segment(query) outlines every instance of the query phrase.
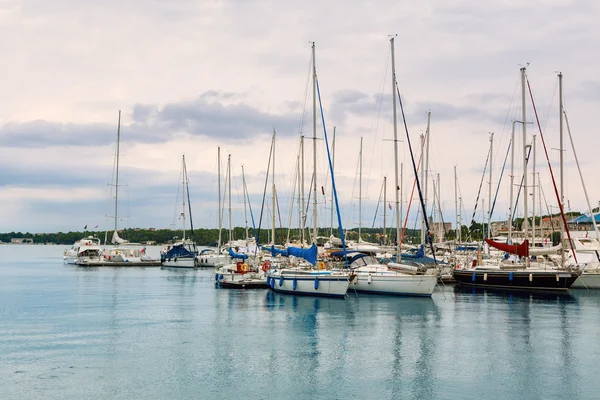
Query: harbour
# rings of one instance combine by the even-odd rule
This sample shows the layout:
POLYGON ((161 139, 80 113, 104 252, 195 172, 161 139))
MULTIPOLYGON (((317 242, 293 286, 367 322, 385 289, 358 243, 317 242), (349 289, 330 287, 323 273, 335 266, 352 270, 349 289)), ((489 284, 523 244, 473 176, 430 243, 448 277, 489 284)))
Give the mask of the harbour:
MULTIPOLYGON (((600 320, 600 296, 598 291, 570 289, 567 293, 534 293, 500 292, 450 285, 438 287, 431 297, 403 297, 349 293, 345 299, 294 296, 266 290, 229 290, 214 287, 214 270, 157 268, 83 268, 61 263, 58 246, 0 246, 0 292, 1 316, 0 381, 4 399, 31 398, 207 398, 230 398, 243 394, 249 398, 341 398, 487 399, 558 398, 593 399, 600 390, 600 384, 594 379, 600 348, 596 335, 600 320)), ((148 247, 150 255, 158 254, 159 247, 148 247)))

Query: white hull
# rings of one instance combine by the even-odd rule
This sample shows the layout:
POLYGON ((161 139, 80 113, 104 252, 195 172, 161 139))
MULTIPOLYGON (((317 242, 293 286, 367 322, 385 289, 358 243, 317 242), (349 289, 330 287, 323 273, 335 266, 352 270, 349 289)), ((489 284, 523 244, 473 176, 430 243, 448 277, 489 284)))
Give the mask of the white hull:
POLYGON ((580 289, 600 289, 600 271, 595 273, 584 273, 578 277, 575 281, 571 286, 571 288, 580 289))
POLYGON ((313 273, 303 271, 296 273, 292 271, 277 270, 269 273, 267 283, 272 290, 276 292, 300 295, 331 297, 345 297, 349 283, 347 274, 334 273, 330 274, 320 273, 316 271, 313 273))
POLYGON ((163 261, 163 267, 172 268, 191 268, 191 269, 195 268, 195 259, 191 258, 184 258, 186 259, 179 258, 179 259, 167 261, 163 261))
POLYGON ((221 254, 212 254, 208 255, 204 254, 196 257, 197 263, 197 267, 202 268, 218 268, 226 265, 231 263, 231 258, 229 255, 221 254))
POLYGON ((419 275, 397 274, 396 275, 358 272, 355 277, 350 283, 349 290, 355 290, 359 292, 396 295, 419 296, 431 296, 437 283, 437 277, 434 275, 419 275))

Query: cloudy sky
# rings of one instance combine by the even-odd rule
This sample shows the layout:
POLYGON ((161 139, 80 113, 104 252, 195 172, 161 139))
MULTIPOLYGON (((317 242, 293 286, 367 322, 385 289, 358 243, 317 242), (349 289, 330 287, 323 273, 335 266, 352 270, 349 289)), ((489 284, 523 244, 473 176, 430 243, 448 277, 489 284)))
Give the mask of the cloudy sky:
MULTIPOLYGON (((107 0, 100 2, 77 0, 1 0, 0 5, 1 95, 0 100, 0 231, 50 232, 80 230, 86 225, 105 227, 109 206, 118 110, 122 110, 121 168, 120 227, 166 228, 180 225, 176 216, 182 154, 186 154, 195 226, 217 227, 217 147, 221 145, 223 173, 231 153, 233 225, 244 225, 241 168, 243 163, 254 213, 260 209, 272 130, 277 129, 276 178, 282 224, 288 226, 295 176, 300 133, 312 137, 312 97, 309 84, 310 42, 316 42, 316 62, 328 134, 336 127, 336 177, 344 225, 358 227, 358 166, 360 137, 364 137, 362 186, 363 226, 372 226, 384 176, 388 177, 388 203, 393 203, 393 139, 389 34, 396 34, 396 70, 412 144, 418 159, 420 151, 419 137, 426 129, 428 110, 431 114, 430 171, 440 178, 443 219, 454 222, 454 165, 457 169, 464 219, 470 221, 489 146, 489 133, 494 131, 493 192, 507 151, 513 119, 521 119, 520 68, 526 64, 550 159, 558 177, 558 70, 564 74, 564 99, 575 144, 592 203, 600 201, 600 188, 595 182, 600 163, 595 151, 600 143, 594 118, 600 104, 598 2, 591 0, 472 1, 468 0, 404 2, 386 0, 364 1, 170 0, 107 0)), ((329 225, 330 190, 324 140, 317 140, 318 181, 319 225, 329 225)), ((569 209, 585 211, 586 204, 570 145, 565 152, 565 193, 569 209)), ((557 206, 536 125, 528 125, 528 143, 537 134, 537 169, 548 206, 557 206)), ((414 177, 403 126, 399 119, 400 161, 403 165, 404 210, 409 200, 414 177)), ((510 160, 500 187, 494 219, 507 219, 510 160)), ((312 170, 312 140, 306 140, 306 193, 312 170)), ((516 175, 522 174, 522 130, 518 127, 516 175)), ((527 99, 527 121, 534 121, 533 107, 527 99)), ((417 214, 414 202, 408 226, 413 228, 417 214)), ((381 207, 374 224, 382 226, 381 207)), ((487 177, 481 195, 487 199, 487 177)), ((319 122, 316 136, 324 136, 319 122)))

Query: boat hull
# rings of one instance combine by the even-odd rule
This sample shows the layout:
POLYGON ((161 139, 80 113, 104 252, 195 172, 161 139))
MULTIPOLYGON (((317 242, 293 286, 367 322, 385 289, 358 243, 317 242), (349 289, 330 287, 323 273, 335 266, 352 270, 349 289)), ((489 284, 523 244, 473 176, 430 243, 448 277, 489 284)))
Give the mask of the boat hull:
POLYGON ((354 279, 350 282, 349 290, 365 293, 393 295, 406 296, 431 296, 437 283, 437 277, 433 275, 383 275, 358 273, 354 279))
POLYGON ((162 265, 163 267, 174 268, 192 268, 190 269, 196 268, 195 264, 195 259, 193 258, 176 258, 178 259, 168 260, 163 260, 162 265))
POLYGON ((341 298, 345 297, 349 286, 348 275, 334 275, 286 274, 275 273, 269 275, 267 279, 267 284, 274 292, 306 296, 330 297, 341 298))
POLYGON ((584 273, 579 276, 576 281, 572 284, 571 288, 578 289, 600 289, 600 272, 598 273, 584 273))
POLYGON ((513 271, 491 270, 454 270, 453 275, 454 279, 461 285, 493 288, 507 290, 548 291, 567 291, 577 279, 578 274, 574 272, 550 271, 513 271))
POLYGON ((219 254, 221 255, 216 254, 212 255, 200 255, 196 257, 195 262, 197 268, 218 268, 231 263, 231 258, 229 255, 219 254))

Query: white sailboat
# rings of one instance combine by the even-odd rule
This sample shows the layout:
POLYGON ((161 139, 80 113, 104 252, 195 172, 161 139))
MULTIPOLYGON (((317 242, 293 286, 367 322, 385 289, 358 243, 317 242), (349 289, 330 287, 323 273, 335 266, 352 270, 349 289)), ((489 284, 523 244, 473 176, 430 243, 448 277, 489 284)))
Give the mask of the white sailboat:
POLYGON ((185 158, 185 154, 182 157, 182 180, 181 184, 182 190, 182 209, 180 215, 182 222, 182 239, 168 246, 161 251, 161 260, 164 267, 177 268, 195 268, 195 260, 198 252, 194 238, 194 231, 191 210, 191 206, 189 192, 189 183, 185 158), (186 239, 186 211, 189 216, 190 230, 191 236, 186 239), (188 203, 186 208, 186 195, 188 203))
MULTIPOLYGON (((316 151, 317 138, 316 133, 316 99, 317 93, 315 47, 314 41, 312 47, 312 72, 313 94, 313 215, 313 242, 311 247, 307 249, 289 247, 284 252, 291 256, 287 265, 282 268, 275 268, 267 270, 267 283, 273 291, 288 294, 345 298, 349 283, 349 275, 346 271, 332 270, 326 270, 323 262, 319 263, 319 268, 315 268, 317 253, 316 243, 318 234, 317 229, 317 214, 316 151), (298 261, 302 258, 309 262, 298 261)), ((273 174, 273 219, 275 211, 274 199, 275 193, 274 172, 273 174)), ((273 221, 272 236, 274 246, 274 221, 273 221)))
POLYGON ((218 158, 217 156, 218 171, 217 178, 218 184, 218 243, 216 248, 210 248, 202 250, 196 257, 195 265, 199 268, 213 268, 217 269, 230 263, 232 258, 222 248, 222 216, 221 193, 221 166, 220 147, 218 147, 218 158))
MULTIPOLYGON (((382 294, 402 295, 431 296, 437 283, 437 277, 433 268, 429 275, 426 268, 416 263, 399 262, 386 265, 380 264, 368 253, 355 255, 351 260, 350 266, 355 276, 350 282, 350 289, 360 292, 382 294)), ((394 48, 394 37, 391 38, 392 88, 394 135, 394 146, 396 194, 396 231, 400 232, 399 197, 398 172, 398 150, 396 88, 396 82, 394 48)), ((400 254, 399 234, 397 235, 396 254, 400 254)))
MULTIPOLYGON (((102 253, 103 256, 101 260, 80 260, 76 265, 83 266, 142 266, 146 267, 155 266, 161 266, 160 260, 152 259, 146 255, 146 247, 138 243, 131 243, 121 238, 118 233, 118 218, 119 168, 120 134, 120 126, 121 112, 119 109, 118 118, 117 140, 116 144, 115 161, 114 186, 115 190, 114 215, 114 229, 111 240, 112 247, 106 249, 107 237, 105 237, 105 247, 102 253)), ((107 230, 106 235, 109 235, 107 230)))

